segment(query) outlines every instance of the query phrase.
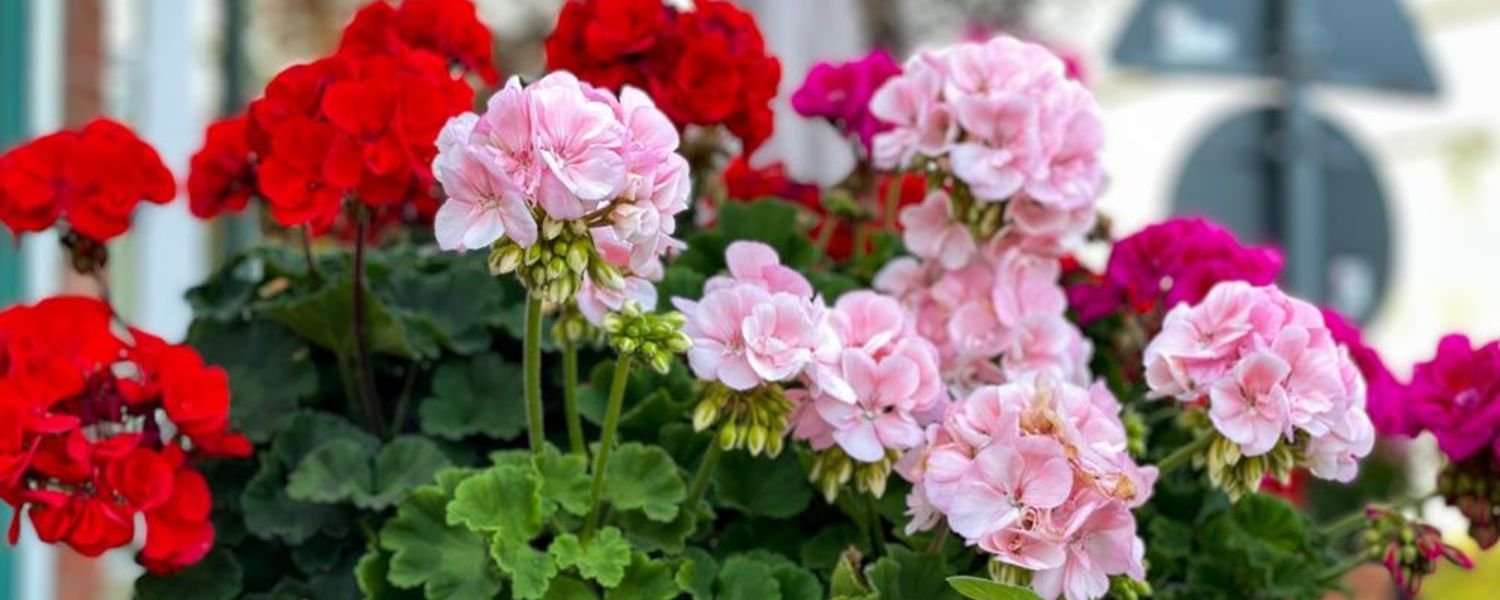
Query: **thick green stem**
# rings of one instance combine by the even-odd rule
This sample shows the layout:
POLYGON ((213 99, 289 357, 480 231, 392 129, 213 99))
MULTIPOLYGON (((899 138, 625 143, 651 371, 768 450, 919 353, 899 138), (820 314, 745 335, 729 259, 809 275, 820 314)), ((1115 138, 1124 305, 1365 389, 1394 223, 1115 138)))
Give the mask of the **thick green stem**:
POLYGON ((690 510, 695 509, 705 493, 712 475, 724 451, 715 434, 710 439, 709 444, 691 484, 685 505, 690 510))
POLYGON ((1209 445, 1213 438, 1212 434, 1206 434, 1179 448, 1157 464, 1160 475, 1164 475, 1182 466, 1189 464, 1194 455, 1209 445))
POLYGON ((542 450, 544 442, 541 384, 541 320, 542 299, 534 292, 529 295, 526 309, 523 364, 524 376, 524 388, 528 426, 528 440, 531 451, 536 454, 542 450))
MULTIPOLYGON (((1332 538, 1338 538, 1361 530, 1368 526, 1369 518, 1366 508, 1361 508, 1332 521, 1322 527, 1322 531, 1325 536, 1332 538)), ((1437 496, 1436 492, 1403 500, 1386 505, 1384 507, 1395 512, 1418 506, 1427 500, 1437 496)))
POLYGON ((322 282, 322 276, 320 271, 317 266, 312 247, 310 225, 305 224, 300 228, 301 249, 308 269, 309 275, 314 285, 320 285, 322 282))
POLYGON ((623 405, 624 393, 628 383, 631 360, 629 355, 622 355, 615 364, 613 377, 606 407, 605 419, 594 461, 591 494, 592 506, 581 531, 581 537, 586 540, 590 538, 599 523, 601 508, 601 498, 605 471, 614 442, 623 405))
POLYGON ((563 341, 564 401, 565 416, 571 453, 587 457, 587 453, 577 402, 578 368, 578 350, 575 343, 570 340, 563 341))

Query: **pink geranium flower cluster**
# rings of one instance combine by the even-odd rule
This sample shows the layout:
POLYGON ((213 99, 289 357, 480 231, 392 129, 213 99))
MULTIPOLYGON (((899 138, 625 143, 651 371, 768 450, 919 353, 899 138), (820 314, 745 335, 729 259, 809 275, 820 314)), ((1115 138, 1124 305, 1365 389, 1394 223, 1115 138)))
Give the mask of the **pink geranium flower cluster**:
POLYGON ((1066 317, 1067 299, 1058 282, 1060 267, 1057 259, 1024 251, 999 239, 974 252, 961 268, 949 269, 944 262, 903 257, 890 262, 876 277, 875 289, 898 298, 914 316, 916 331, 937 346, 945 379, 962 389, 985 383, 998 383, 1039 373, 1081 385, 1090 379, 1088 368, 1093 346, 1066 317))
POLYGON ((938 351, 931 343, 916 333, 915 324, 903 306, 892 298, 868 291, 857 291, 842 295, 829 314, 829 321, 842 351, 826 356, 820 377, 811 377, 807 389, 794 395, 802 401, 793 418, 793 438, 808 441, 816 452, 836 445, 856 461, 873 462, 881 460, 890 451, 903 451, 923 444, 922 417, 943 406, 947 391, 940 377, 938 351))
POLYGON ((1220 281, 1238 280, 1257 285, 1272 284, 1281 271, 1283 260, 1276 248, 1242 245, 1228 229, 1201 218, 1174 218, 1145 228, 1116 242, 1112 247, 1106 270, 1097 281, 1082 282, 1069 288, 1070 304, 1077 312, 1080 322, 1089 323, 1125 308, 1139 315, 1167 310, 1181 302, 1197 303, 1220 281))
POLYGON ((790 423, 795 438, 809 441, 817 452, 836 446, 855 461, 873 463, 922 443, 923 416, 939 411, 947 398, 936 348, 916 332, 914 319, 897 300, 864 290, 846 294, 830 309, 801 274, 781 264, 774 250, 761 243, 740 241, 731 244, 725 252, 729 275, 710 278, 700 301, 674 298, 674 305, 688 318, 683 330, 694 342, 687 359, 697 378, 743 392, 767 385, 789 388, 786 396, 796 407, 790 423))
POLYGON ((981 387, 949 407, 942 422, 927 428, 927 445, 904 456, 896 470, 914 486, 908 500, 911 533, 945 522, 955 533, 1003 563, 1032 571, 1031 587, 1044 598, 1064 597, 1074 600, 1102 597, 1108 591, 1111 574, 1144 579, 1143 547, 1131 510, 1149 499, 1158 470, 1137 465, 1127 453, 1127 434, 1120 417, 1121 406, 1103 384, 1086 387, 1045 377, 981 387))
POLYGON ((1374 430, 1364 407, 1364 381, 1345 350, 1334 339, 1317 307, 1285 295, 1273 286, 1258 287, 1242 282, 1220 282, 1196 305, 1180 304, 1168 313, 1161 330, 1144 351, 1147 382, 1155 397, 1173 397, 1186 402, 1207 402, 1208 414, 1217 432, 1237 445, 1244 456, 1259 456, 1284 443, 1294 443, 1304 435, 1308 441, 1302 449, 1309 470, 1317 477, 1347 482, 1356 475, 1359 459, 1372 451, 1374 430))
MULTIPOLYGON (((902 73, 886 82, 871 99, 870 112, 893 128, 875 136, 873 154, 876 166, 885 169, 909 169, 928 159, 950 171, 965 188, 965 195, 980 203, 1008 202, 1006 220, 1017 233, 1054 245, 1070 245, 1093 225, 1095 200, 1104 180, 1097 156, 1103 137, 1097 106, 1087 88, 1067 77, 1063 63, 1044 47, 1002 35, 982 43, 970 42, 918 54, 906 62, 902 73)), ((927 211, 937 213, 941 202, 931 197, 927 211)))
POLYGON ((436 214, 435 235, 442 249, 465 251, 485 247, 503 239, 529 249, 551 223, 580 222, 590 228, 598 252, 610 262, 637 276, 651 278, 661 274, 660 256, 680 244, 673 237, 676 215, 687 209, 691 186, 687 161, 677 153, 679 138, 675 127, 644 92, 627 86, 619 95, 581 82, 568 72, 554 72, 524 87, 515 77, 491 97, 483 114, 465 113, 448 121, 440 136, 433 171, 449 197, 436 214))
POLYGON ((705 285, 703 298, 696 301, 675 297, 672 304, 688 318, 683 330, 695 343, 687 355, 690 366, 699 379, 718 382, 740 392, 768 383, 790 382, 806 374, 817 374, 825 383, 829 381, 815 357, 830 363, 839 352, 839 340, 829 320, 829 311, 802 274, 781 264, 774 248, 755 242, 734 242, 725 251, 729 275, 712 277, 705 285))

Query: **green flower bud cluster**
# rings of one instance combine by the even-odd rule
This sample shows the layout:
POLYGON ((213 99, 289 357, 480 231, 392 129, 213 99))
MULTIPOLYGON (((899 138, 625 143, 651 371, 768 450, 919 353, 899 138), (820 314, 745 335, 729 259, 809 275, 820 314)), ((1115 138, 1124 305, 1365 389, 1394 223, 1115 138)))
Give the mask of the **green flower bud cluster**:
POLYGON ((628 302, 623 308, 605 316, 602 326, 612 348, 622 355, 633 355, 647 363, 658 373, 665 374, 670 370, 672 357, 688 350, 692 345, 691 339, 681 330, 687 319, 680 313, 675 311, 663 313, 646 312, 634 302, 628 302))
POLYGON ((1292 469, 1297 466, 1299 453, 1295 448, 1301 444, 1280 443, 1267 453, 1256 456, 1244 456, 1241 452, 1239 445, 1216 433, 1205 454, 1195 458, 1195 463, 1200 460, 1206 463, 1208 476, 1211 484, 1225 492, 1232 501, 1236 501, 1244 495, 1258 490, 1263 479, 1268 473, 1280 481, 1289 481, 1292 469))
POLYGON ((560 345, 569 343, 576 347, 587 345, 596 345, 604 341, 604 332, 590 323, 584 316, 572 307, 563 311, 554 318, 552 333, 553 339, 560 345))
POLYGON ((693 428, 700 432, 719 424, 716 441, 723 450, 747 449, 753 456, 763 452, 772 457, 778 456, 783 448, 790 413, 793 407, 780 386, 768 383, 746 391, 736 391, 716 381, 704 385, 700 400, 693 413, 693 428))
POLYGON ((1457 548, 1444 542, 1440 532, 1430 525, 1405 516, 1395 510, 1381 507, 1368 507, 1365 514, 1369 526, 1362 534, 1362 542, 1368 559, 1381 562, 1392 576, 1396 584, 1412 597, 1417 596, 1424 578, 1435 573, 1440 563, 1446 561, 1466 570, 1474 567, 1471 558, 1457 548))
POLYGON ((987 566, 987 572, 992 581, 1012 586, 1027 587, 1031 584, 1032 572, 1028 569, 995 559, 990 561, 987 566))
POLYGON ((858 461, 848 456, 839 446, 832 446, 816 453, 808 480, 821 491, 827 501, 831 504, 836 500, 841 489, 852 480, 858 493, 867 493, 876 498, 883 496, 890 473, 899 457, 896 451, 889 449, 881 460, 871 463, 858 461))
POLYGON ((1121 575, 1110 576, 1110 588, 1108 597, 1117 600, 1137 600, 1152 596, 1153 591, 1149 583, 1121 575))
POLYGON ((957 221, 967 226, 976 241, 982 243, 998 234, 1005 224, 1004 219, 1006 203, 1000 202, 985 202, 976 200, 965 186, 958 185, 951 195, 952 213, 957 221))
POLYGON ((585 274, 596 284, 613 290, 623 286, 623 275, 599 256, 586 223, 580 220, 560 221, 544 216, 541 222, 541 235, 537 242, 524 249, 508 238, 499 239, 492 247, 488 262, 491 273, 496 276, 516 271, 524 286, 531 292, 540 294, 544 301, 559 305, 566 303, 577 291, 585 274))

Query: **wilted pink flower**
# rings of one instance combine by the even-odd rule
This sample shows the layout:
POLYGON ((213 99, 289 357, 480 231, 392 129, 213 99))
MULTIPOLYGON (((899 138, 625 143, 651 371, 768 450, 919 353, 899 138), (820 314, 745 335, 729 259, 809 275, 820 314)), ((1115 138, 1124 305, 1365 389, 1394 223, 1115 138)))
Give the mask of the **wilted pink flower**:
POLYGON ((871 114, 870 103, 875 91, 888 79, 901 73, 901 68, 885 50, 877 49, 858 60, 839 64, 823 62, 812 67, 801 85, 791 97, 791 104, 798 114, 807 117, 820 117, 828 119, 843 128, 845 133, 858 139, 867 154, 871 151, 873 136, 890 127, 871 114))

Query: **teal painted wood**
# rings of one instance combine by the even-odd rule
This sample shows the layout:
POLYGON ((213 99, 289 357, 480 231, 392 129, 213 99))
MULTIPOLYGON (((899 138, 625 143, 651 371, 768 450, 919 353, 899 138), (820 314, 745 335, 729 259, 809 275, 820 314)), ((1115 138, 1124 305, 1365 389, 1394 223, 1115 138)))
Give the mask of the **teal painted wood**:
MULTIPOLYGON (((27 94, 29 74, 29 0, 2 0, 0 4, 0 91, 0 129, 0 151, 7 149, 24 139, 28 132, 27 94)), ((22 263, 18 245, 7 231, 0 234, 0 306, 7 306, 21 299, 23 277, 21 270, 22 263)), ((16 587, 14 562, 15 552, 8 544, 0 544, 0 597, 13 597, 16 587)), ((10 522, 10 509, 0 503, 0 522, 10 522)))

